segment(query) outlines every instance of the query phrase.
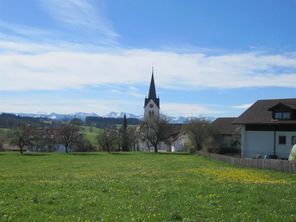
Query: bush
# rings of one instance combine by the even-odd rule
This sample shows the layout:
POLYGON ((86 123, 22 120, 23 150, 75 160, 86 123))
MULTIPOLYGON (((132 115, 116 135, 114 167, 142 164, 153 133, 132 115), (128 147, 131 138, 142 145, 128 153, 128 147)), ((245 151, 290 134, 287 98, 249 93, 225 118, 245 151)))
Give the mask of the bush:
POLYGON ((192 120, 188 123, 183 126, 183 132, 187 133, 189 137, 189 139, 195 151, 198 151, 203 149, 207 149, 210 147, 215 147, 216 139, 215 137, 216 133, 215 129, 213 127, 209 121, 205 119, 194 119, 196 120, 192 120))
POLYGON ((188 142, 189 143, 185 143, 184 146, 184 151, 186 152, 190 152, 188 153, 192 154, 196 152, 196 150, 192 144, 188 142))
POLYGON ((81 136, 75 144, 74 151, 79 152, 91 152, 96 151, 95 147, 93 146, 89 140, 88 140, 83 136, 81 136))
POLYGON ((294 145, 293 146, 291 150, 291 152, 289 156, 289 160, 296 160, 296 144, 294 145))

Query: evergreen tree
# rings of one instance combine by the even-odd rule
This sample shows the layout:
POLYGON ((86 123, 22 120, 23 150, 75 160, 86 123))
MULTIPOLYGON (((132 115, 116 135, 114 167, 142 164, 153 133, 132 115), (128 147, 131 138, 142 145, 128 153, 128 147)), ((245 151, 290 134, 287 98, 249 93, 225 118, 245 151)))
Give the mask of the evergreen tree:
POLYGON ((121 130, 121 139, 122 151, 129 151, 129 141, 128 134, 127 130, 128 124, 126 116, 126 113, 124 116, 122 125, 121 130))

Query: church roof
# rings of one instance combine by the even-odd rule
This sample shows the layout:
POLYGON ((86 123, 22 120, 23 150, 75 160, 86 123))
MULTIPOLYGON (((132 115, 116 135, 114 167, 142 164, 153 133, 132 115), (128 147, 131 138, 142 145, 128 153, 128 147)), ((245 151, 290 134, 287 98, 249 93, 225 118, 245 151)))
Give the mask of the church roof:
POLYGON ((156 98, 156 92, 154 79, 154 75, 152 72, 152 75, 149 89, 149 93, 148 96, 149 94, 148 98, 156 98))
POLYGON ((160 107, 159 104, 159 98, 156 97, 156 91, 155 87, 154 76, 153 71, 152 74, 149 90, 148 98, 145 98, 145 102, 144 107, 146 107, 150 100, 154 100, 152 101, 157 105, 158 109, 160 107))

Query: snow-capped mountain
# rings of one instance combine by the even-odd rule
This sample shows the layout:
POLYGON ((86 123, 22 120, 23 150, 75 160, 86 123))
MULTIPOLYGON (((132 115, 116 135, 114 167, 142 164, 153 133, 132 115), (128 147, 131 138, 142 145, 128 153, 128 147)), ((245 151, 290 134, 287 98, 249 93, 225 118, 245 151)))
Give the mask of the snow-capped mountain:
POLYGON ((123 118, 125 114, 127 118, 129 118, 142 119, 143 117, 143 115, 137 115, 129 113, 120 112, 120 113, 115 112, 111 112, 107 114, 102 117, 111 118, 123 118))
MULTIPOLYGON (((113 118, 123 118, 125 113, 127 118, 132 118, 136 119, 143 120, 143 115, 137 115, 129 113, 119 112, 111 112, 105 115, 101 116, 95 113, 89 113, 79 112, 71 114, 62 114, 51 112, 49 113, 17 113, 17 115, 27 117, 46 118, 51 119, 57 121, 72 120, 70 119, 76 118, 80 119, 85 122, 86 117, 90 117, 90 116, 94 117, 113 118)), ((216 118, 203 116, 195 117, 188 117, 180 116, 176 117, 172 116, 166 116, 169 122, 169 123, 178 124, 183 124, 191 120, 193 120, 199 118, 203 118, 208 120, 212 121, 216 118)))
POLYGON ((69 120, 76 118, 80 119, 84 121, 86 117, 91 116, 96 116, 96 117, 100 116, 95 113, 87 113, 79 112, 71 114, 62 114, 51 112, 49 113, 17 113, 17 115, 25 117, 46 118, 58 121, 69 120))

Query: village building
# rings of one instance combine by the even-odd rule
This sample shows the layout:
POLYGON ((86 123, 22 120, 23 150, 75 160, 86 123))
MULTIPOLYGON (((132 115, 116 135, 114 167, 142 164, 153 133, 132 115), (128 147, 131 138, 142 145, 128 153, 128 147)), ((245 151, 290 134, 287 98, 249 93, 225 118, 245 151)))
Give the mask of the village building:
POLYGON ((240 126, 241 130, 241 157, 254 158, 258 157, 277 158, 287 159, 291 151, 293 144, 296 144, 296 99, 273 99, 269 100, 259 100, 255 103, 236 119, 232 123, 240 126))
POLYGON ((234 125, 233 122, 237 118, 233 117, 225 117, 221 118, 216 119, 211 123, 215 131, 215 132, 217 139, 217 144, 218 152, 222 154, 227 153, 240 153, 240 128, 238 125, 234 125))

